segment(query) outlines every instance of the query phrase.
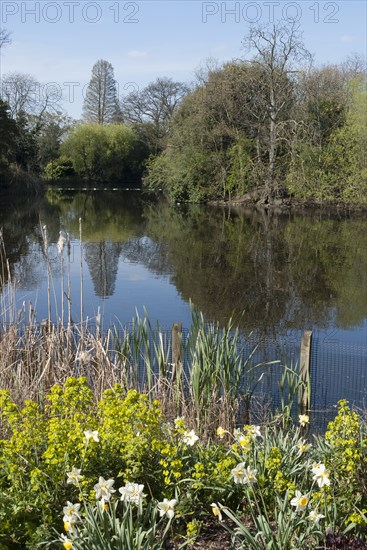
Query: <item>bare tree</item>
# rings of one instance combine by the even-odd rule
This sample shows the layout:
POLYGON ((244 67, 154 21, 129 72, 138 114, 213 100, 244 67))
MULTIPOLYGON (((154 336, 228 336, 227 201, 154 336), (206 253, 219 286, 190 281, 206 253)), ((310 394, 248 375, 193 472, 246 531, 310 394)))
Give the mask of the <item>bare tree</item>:
POLYGON ((1 88, 1 98, 8 103, 12 118, 16 119, 22 112, 33 117, 34 122, 40 123, 43 115, 47 110, 56 111, 60 109, 59 101, 60 97, 55 98, 53 91, 50 87, 41 85, 32 75, 17 72, 13 72, 5 75, 2 81, 1 88))
POLYGON ((121 121, 121 117, 117 93, 117 84, 114 75, 114 70, 111 64, 107 61, 103 60, 99 60, 92 68, 92 75, 87 89, 83 107, 83 117, 85 121, 101 124, 101 125, 113 122, 121 121))
POLYGON ((174 81, 169 78, 159 78, 140 91, 133 92, 126 96, 122 101, 122 110, 124 119, 133 124, 142 124, 147 123, 151 125, 152 131, 151 142, 156 151, 161 148, 163 139, 167 132, 168 124, 181 101, 189 91, 189 87, 183 83, 174 81))
POLYGON ((343 73, 348 79, 362 77, 366 78, 367 74, 366 56, 358 53, 354 52, 347 57, 346 61, 341 64, 341 69, 343 73))
POLYGON ((2 97, 8 104, 12 118, 16 118, 21 111, 33 114, 37 109, 40 102, 40 85, 34 77, 28 74, 13 72, 4 76, 2 83, 2 87, 1 91, 2 97))
POLYGON ((11 43, 11 37, 10 39, 11 33, 5 29, 1 29, 0 32, 0 49, 1 51, 2 47, 7 45, 11 43))
MULTIPOLYGON (((248 51, 255 51, 255 56, 251 63, 260 67, 262 71, 262 87, 260 95, 253 100, 262 102, 267 123, 268 163, 263 198, 263 203, 271 203, 274 197, 276 189, 276 167, 281 137, 279 131, 281 126, 284 127, 284 122, 288 115, 289 100, 293 93, 294 81, 294 76, 312 62, 311 54, 306 50, 298 24, 294 21, 289 24, 280 23, 265 27, 259 26, 251 27, 249 33, 243 42, 248 51)), ((254 106, 257 111, 258 105, 254 106)))

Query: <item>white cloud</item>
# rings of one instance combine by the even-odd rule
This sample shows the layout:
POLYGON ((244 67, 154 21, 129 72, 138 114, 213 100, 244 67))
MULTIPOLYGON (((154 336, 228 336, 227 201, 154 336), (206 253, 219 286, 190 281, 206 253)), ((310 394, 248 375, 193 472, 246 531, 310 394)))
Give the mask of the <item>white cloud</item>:
POLYGON ((147 54, 147 52, 143 51, 136 50, 132 50, 128 52, 128 56, 134 58, 138 58, 145 57, 147 54))

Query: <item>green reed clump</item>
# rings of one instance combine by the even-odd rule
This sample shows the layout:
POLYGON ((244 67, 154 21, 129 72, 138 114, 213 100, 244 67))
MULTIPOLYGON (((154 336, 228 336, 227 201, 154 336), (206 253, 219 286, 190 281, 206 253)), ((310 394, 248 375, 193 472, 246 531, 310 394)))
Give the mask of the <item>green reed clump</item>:
POLYGON ((192 324, 185 351, 189 357, 189 399, 192 404, 195 422, 195 428, 199 431, 204 432, 219 424, 232 429, 234 426, 233 421, 241 407, 245 409, 245 418, 249 418, 250 411, 248 410, 252 395, 262 376, 255 373, 262 367, 279 363, 280 361, 253 363, 253 357, 256 350, 256 345, 248 356, 244 356, 240 333, 238 328, 234 328, 231 319, 223 329, 218 323, 206 323, 202 314, 192 309, 192 324))

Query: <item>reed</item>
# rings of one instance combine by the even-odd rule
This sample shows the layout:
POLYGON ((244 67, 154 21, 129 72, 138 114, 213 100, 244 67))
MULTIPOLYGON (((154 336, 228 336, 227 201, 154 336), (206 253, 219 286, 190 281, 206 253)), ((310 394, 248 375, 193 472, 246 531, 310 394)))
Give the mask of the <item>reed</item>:
MULTIPOLYGON (((217 323, 206 324, 202 314, 192 309, 192 322, 189 332, 182 342, 182 361, 173 364, 171 338, 159 325, 153 326, 146 311, 142 318, 137 314, 129 326, 116 325, 103 330, 100 311, 95 319, 84 318, 83 305, 83 259, 80 260, 80 323, 71 322, 70 246, 70 237, 61 233, 57 244, 60 257, 61 316, 52 321, 52 289, 55 289, 49 255, 47 228, 41 225, 48 277, 47 293, 48 305, 48 318, 38 323, 31 304, 24 304, 16 314, 16 293, 11 278, 2 241, 0 242, 1 326, 0 351, 0 388, 10 390, 15 400, 20 403, 26 399, 41 400, 54 384, 63 384, 69 376, 86 376, 98 401, 104 390, 119 382, 128 391, 131 387, 148 394, 151 399, 159 399, 168 419, 185 416, 188 426, 202 436, 214 432, 219 425, 231 432, 238 421, 249 423, 255 410, 253 395, 265 367, 270 369, 276 362, 254 364, 253 358, 256 346, 247 357, 243 352, 242 337, 231 321, 223 328, 217 323), (67 305, 67 323, 64 316, 65 301, 67 305), (67 261, 63 261, 66 247, 67 261)), ((80 222, 80 247, 82 256, 82 230, 80 222)))

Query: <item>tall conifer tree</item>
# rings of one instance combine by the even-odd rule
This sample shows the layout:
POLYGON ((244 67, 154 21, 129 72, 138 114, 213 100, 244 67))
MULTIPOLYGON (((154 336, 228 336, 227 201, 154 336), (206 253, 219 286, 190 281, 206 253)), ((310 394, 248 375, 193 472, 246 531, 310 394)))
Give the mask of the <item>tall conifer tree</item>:
POLYGON ((83 117, 86 122, 98 123, 102 125, 121 120, 117 91, 117 84, 114 75, 114 71, 112 66, 108 61, 100 60, 93 66, 92 75, 87 89, 83 107, 83 117))

